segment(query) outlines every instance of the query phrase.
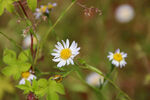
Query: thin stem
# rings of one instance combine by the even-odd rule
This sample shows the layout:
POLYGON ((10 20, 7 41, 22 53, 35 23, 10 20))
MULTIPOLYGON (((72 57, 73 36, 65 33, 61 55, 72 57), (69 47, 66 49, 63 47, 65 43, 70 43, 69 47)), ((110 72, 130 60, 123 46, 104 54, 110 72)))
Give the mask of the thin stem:
POLYGON ((62 13, 53 25, 54 26, 50 27, 46 34, 45 33, 41 41, 42 42, 38 45, 37 49, 37 52, 35 56, 34 63, 32 64, 36 64, 39 53, 39 52, 47 38, 50 33, 55 27, 58 23, 64 16, 69 9, 74 5, 77 0, 76 0, 72 2, 64 12, 62 12, 62 13))
POLYGON ((30 34, 31 38, 31 47, 30 48, 33 59, 34 58, 34 54, 33 45, 33 36, 34 35, 30 34))
POLYGON ((22 4, 21 1, 18 1, 19 5, 21 6, 22 10, 27 18, 29 19, 29 18, 25 10, 25 9, 22 4))
MULTIPOLYGON (((80 80, 86 85, 92 89, 97 93, 98 93, 98 97, 99 96, 104 100, 106 100, 105 95, 104 97, 100 89, 97 88, 93 86, 88 84, 84 79, 82 74, 79 70, 77 66, 76 68, 76 72, 80 80)), ((77 63, 76 65, 78 66, 77 63)))
POLYGON ((128 100, 132 100, 129 96, 118 87, 115 83, 101 72, 101 71, 94 67, 87 64, 83 67, 81 68, 85 68, 95 72, 102 76, 110 82, 119 92, 120 93, 125 96, 128 100))
POLYGON ((0 32, 1 36, 2 35, 10 41, 15 45, 22 51, 23 50, 21 46, 18 44, 16 44, 18 43, 6 35, 2 32, 0 32))

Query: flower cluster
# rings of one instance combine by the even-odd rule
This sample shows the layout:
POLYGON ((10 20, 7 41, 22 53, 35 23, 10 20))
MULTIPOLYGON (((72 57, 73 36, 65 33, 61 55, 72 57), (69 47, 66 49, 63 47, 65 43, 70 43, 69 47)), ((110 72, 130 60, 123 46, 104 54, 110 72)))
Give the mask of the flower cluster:
POLYGON ((34 14, 37 20, 38 19, 41 18, 39 17, 45 14, 46 15, 48 15, 51 10, 58 5, 55 3, 49 3, 46 5, 41 5, 41 7, 40 8, 36 8, 36 12, 34 14))

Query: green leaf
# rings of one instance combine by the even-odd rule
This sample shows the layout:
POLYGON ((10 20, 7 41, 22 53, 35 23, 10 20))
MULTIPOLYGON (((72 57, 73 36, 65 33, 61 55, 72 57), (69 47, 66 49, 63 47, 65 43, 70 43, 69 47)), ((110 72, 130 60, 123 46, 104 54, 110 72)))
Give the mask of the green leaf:
POLYGON ((42 78, 38 80, 38 83, 39 87, 44 87, 44 89, 47 85, 47 80, 46 79, 42 79, 42 78))
POLYGON ((29 92, 33 92, 33 90, 31 84, 28 80, 25 80, 25 84, 17 85, 16 87, 24 91, 24 94, 28 94, 29 92))
POLYGON ((29 70, 31 66, 31 64, 29 63, 21 63, 21 65, 20 63, 18 67, 21 67, 19 68, 20 72, 25 72, 29 70))
POLYGON ((4 11, 4 9, 6 9, 10 12, 12 12, 14 9, 13 2, 17 1, 19 0, 0 0, 0 15, 2 15, 4 11))
POLYGON ((47 81, 49 82, 48 87, 47 96, 47 100, 59 100, 58 94, 57 93, 61 94, 65 94, 63 85, 60 83, 55 82, 57 81, 51 80, 51 78, 47 81))
POLYGON ((25 62, 29 60, 29 58, 33 58, 31 57, 31 53, 29 49, 24 51, 23 51, 19 54, 18 59, 18 60, 23 61, 25 62))
POLYGON ((4 63, 8 64, 9 65, 14 64, 16 61, 16 53, 15 52, 11 50, 5 49, 3 55, 3 59, 4 63))
POLYGON ((30 56, 29 55, 31 56, 28 51, 25 51, 21 52, 17 60, 16 57, 17 59, 16 54, 15 52, 11 50, 5 49, 3 56, 3 61, 9 66, 6 66, 3 70, 2 68, 2 73, 7 76, 13 76, 14 79, 18 80, 20 77, 22 72, 25 72, 29 70, 31 66, 31 64, 26 61, 29 61, 29 58, 28 59, 27 55, 30 56))
POLYGON ((28 5, 31 10, 34 11, 36 9, 37 5, 37 0, 27 0, 28 5))
POLYGON ((32 90, 34 91, 38 90, 38 83, 35 78, 34 78, 32 82, 32 90))
POLYGON ((16 74, 17 73, 17 69, 16 71, 17 67, 15 66, 8 66, 2 69, 2 73, 6 76, 10 76, 16 74))

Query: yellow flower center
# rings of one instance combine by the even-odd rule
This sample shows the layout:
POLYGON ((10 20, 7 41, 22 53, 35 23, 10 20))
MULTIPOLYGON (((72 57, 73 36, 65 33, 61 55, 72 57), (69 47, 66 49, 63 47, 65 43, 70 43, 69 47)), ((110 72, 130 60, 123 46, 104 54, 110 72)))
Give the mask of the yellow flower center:
POLYGON ((40 8, 40 11, 43 13, 45 13, 47 8, 47 6, 44 6, 40 8))
POLYGON ((49 4, 48 7, 48 9, 52 9, 54 6, 51 4, 49 4))
POLYGON ((22 75, 23 78, 27 79, 29 77, 30 73, 31 72, 23 72, 22 75))
POLYGON ((64 49, 63 49, 60 54, 60 57, 65 60, 67 60, 72 54, 70 49, 68 48, 64 49))
POLYGON ((113 57, 115 60, 120 62, 123 58, 121 54, 119 53, 115 53, 113 57))

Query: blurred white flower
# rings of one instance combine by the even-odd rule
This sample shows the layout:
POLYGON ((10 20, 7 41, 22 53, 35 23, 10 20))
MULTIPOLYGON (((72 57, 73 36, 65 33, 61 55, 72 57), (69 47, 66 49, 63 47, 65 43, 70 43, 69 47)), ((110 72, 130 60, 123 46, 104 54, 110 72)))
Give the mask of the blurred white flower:
POLYGON ((122 23, 126 23, 130 21, 134 18, 135 13, 133 7, 128 4, 122 4, 124 5, 120 5, 116 10, 115 15, 117 21, 122 23))
MULTIPOLYGON (((26 49, 30 47, 31 45, 31 36, 29 35, 27 35, 24 39, 22 44, 24 49, 26 49)), ((33 38, 33 44, 36 45, 37 44, 37 40, 34 36, 33 38)), ((37 36, 38 40, 40 39, 39 36, 37 36)))
POLYGON ((28 80, 30 82, 35 78, 36 80, 36 76, 32 74, 29 72, 23 72, 22 74, 22 78, 19 83, 19 85, 24 84, 25 84, 25 80, 28 80))
POLYGON ((99 86, 103 84, 104 82, 104 77, 94 72, 93 72, 87 76, 86 81, 89 85, 95 86, 99 86))
POLYGON ((37 20, 38 18, 39 20, 40 16, 42 16, 44 14, 49 14, 50 10, 56 6, 57 6, 57 3, 48 3, 48 5, 41 5, 41 7, 40 8, 36 8, 36 12, 34 14, 37 20))
POLYGON ((56 43, 58 44, 54 46, 58 49, 56 49, 52 50, 56 53, 51 53, 52 57, 53 55, 54 57, 53 61, 55 62, 59 62, 57 65, 57 67, 60 67, 65 66, 66 63, 67 65, 72 64, 73 65, 74 64, 73 60, 75 56, 79 54, 80 47, 77 47, 77 44, 74 40, 70 46, 69 41, 67 38, 66 43, 62 40, 63 45, 59 42, 56 43))
POLYGON ((117 67, 121 66, 119 67, 121 68, 127 64, 125 60, 126 56, 127 58, 127 53, 121 52, 120 53, 120 49, 117 49, 115 53, 109 52, 109 55, 106 57, 108 57, 111 62, 112 60, 112 64, 116 66, 117 67))

